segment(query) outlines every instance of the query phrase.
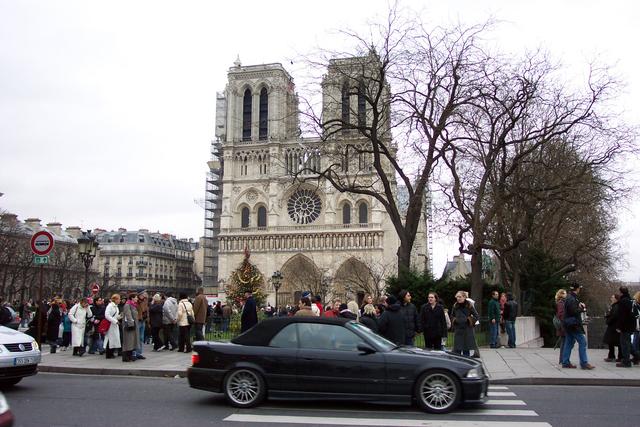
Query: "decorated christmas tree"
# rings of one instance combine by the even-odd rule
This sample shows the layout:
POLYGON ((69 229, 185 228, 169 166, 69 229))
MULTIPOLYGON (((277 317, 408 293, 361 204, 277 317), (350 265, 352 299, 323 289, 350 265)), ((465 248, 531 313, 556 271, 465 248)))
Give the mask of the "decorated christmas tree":
POLYGON ((266 298, 264 291, 264 277, 257 267, 249 261, 250 255, 248 248, 245 247, 245 255, 244 259, 238 268, 232 272, 231 276, 226 289, 227 298, 230 302, 238 304, 244 297, 245 292, 251 291, 258 307, 260 307, 266 298))

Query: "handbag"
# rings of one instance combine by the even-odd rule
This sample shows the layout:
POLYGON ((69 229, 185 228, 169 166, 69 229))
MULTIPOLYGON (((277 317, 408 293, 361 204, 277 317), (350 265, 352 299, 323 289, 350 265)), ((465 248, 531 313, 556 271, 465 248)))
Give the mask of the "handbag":
POLYGON ((189 312, 187 309, 185 304, 183 302, 183 305, 185 309, 187 316, 187 320, 189 325, 191 325, 195 323, 195 319, 193 315, 189 313, 189 312))
POLYGON ((110 327, 111 323, 105 318, 100 321, 97 327, 97 332, 101 334, 106 334, 110 327))

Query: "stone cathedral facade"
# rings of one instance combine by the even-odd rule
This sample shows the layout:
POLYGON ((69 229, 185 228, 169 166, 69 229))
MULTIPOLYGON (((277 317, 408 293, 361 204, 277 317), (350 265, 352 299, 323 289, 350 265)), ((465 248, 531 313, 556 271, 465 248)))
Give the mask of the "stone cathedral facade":
MULTIPOLYGON (((212 157, 209 163, 205 225, 204 284, 210 292, 222 293, 231 273, 242 263, 246 247, 250 253, 250 260, 264 275, 268 300, 274 305, 275 293, 269 281, 275 271, 282 273, 282 283, 278 293, 278 304, 293 304, 301 291, 309 290, 328 299, 335 297, 354 299, 383 288, 383 276, 396 273, 398 238, 383 206, 372 197, 338 192, 329 183, 316 181, 300 182, 293 177, 305 165, 318 169, 328 161, 315 147, 321 144, 367 143, 354 135, 337 136, 330 141, 310 138, 300 138, 298 100, 292 78, 280 63, 244 66, 237 60, 228 72, 228 83, 223 93, 217 94, 216 117, 216 140, 212 142, 212 157)), ((332 73, 330 68, 323 82, 323 116, 334 114, 353 115, 355 121, 367 116, 358 99, 346 99, 341 89, 340 73, 332 73)), ((356 169, 362 178, 372 174, 367 157, 344 158, 344 168, 356 169)), ((426 251, 427 241, 425 236, 416 239, 416 254, 426 251)), ((342 67, 341 62, 333 60, 331 67, 342 67)))

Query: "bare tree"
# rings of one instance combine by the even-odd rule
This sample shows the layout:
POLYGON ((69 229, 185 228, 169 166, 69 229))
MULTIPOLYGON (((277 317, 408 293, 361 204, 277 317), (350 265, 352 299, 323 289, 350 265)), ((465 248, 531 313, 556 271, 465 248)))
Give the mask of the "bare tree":
POLYGON ((392 222, 399 239, 397 255, 398 275, 411 268, 411 254, 423 208, 425 191, 434 167, 449 141, 445 137, 462 109, 471 104, 479 95, 476 87, 486 55, 479 46, 479 36, 486 29, 484 25, 467 28, 457 27, 452 29, 428 28, 415 17, 403 18, 392 8, 385 23, 371 27, 371 38, 348 32, 343 34, 356 44, 350 52, 322 52, 319 59, 309 60, 310 68, 326 70, 321 82, 323 97, 320 109, 312 96, 303 97, 303 132, 319 137, 302 143, 307 152, 303 160, 286 168, 302 182, 312 180, 329 183, 338 191, 370 196, 383 206, 392 222), (403 212, 396 199, 396 178, 408 188, 408 208, 403 212))
MULTIPOLYGON (((537 53, 520 60, 494 59, 484 64, 485 71, 477 101, 458 111, 456 126, 445 137, 448 143, 446 154, 442 158, 451 179, 442 182, 442 189, 459 219, 458 232, 460 251, 471 255, 472 271, 472 295, 479 300, 482 294, 482 250, 491 250, 497 253, 509 253, 529 237, 524 231, 504 241, 491 240, 490 231, 503 212, 517 208, 516 200, 527 188, 509 184, 519 172, 532 161, 545 162, 546 147, 564 143, 581 161, 576 167, 576 175, 570 175, 573 171, 568 167, 564 172, 568 179, 558 181, 556 188, 566 192, 566 186, 580 178, 580 171, 595 168, 602 170, 613 163, 617 156, 629 150, 635 137, 633 130, 615 121, 606 110, 607 104, 618 83, 608 75, 607 70, 592 68, 586 89, 572 92, 562 85, 557 70, 544 55, 537 53)), ((539 201, 552 200, 556 194, 552 189, 530 188, 539 201)))

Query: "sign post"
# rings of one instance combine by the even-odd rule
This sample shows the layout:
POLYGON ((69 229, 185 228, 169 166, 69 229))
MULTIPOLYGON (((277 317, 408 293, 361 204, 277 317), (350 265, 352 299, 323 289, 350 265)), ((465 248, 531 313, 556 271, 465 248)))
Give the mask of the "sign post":
POLYGON ((43 230, 35 233, 31 239, 31 248, 34 255, 34 262, 36 265, 40 265, 39 278, 39 293, 37 305, 37 313, 38 319, 36 343, 37 341, 39 348, 41 345, 42 329, 44 313, 42 309, 43 299, 43 275, 44 265, 48 264, 49 258, 48 256, 54 246, 54 239, 51 233, 43 230))

